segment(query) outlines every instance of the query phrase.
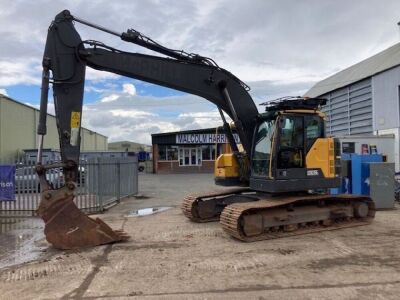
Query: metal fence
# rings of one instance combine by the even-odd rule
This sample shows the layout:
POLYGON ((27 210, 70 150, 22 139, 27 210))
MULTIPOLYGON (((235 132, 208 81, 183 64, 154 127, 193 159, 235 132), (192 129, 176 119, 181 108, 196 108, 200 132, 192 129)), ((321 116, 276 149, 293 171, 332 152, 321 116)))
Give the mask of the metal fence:
MULTIPOLYGON (((114 158, 100 157, 80 162, 78 176, 78 186, 75 192, 76 196, 74 200, 79 209, 87 213, 98 213, 119 202, 122 198, 134 195, 138 193, 138 164, 137 157, 114 158)), ((40 187, 38 179, 35 172, 35 164, 32 162, 21 161, 16 164, 15 189, 15 201, 0 201, 0 216, 33 216, 40 203, 40 187)), ((48 181, 52 183, 54 187, 59 187, 63 185, 64 179, 61 170, 53 169, 48 171, 46 177, 48 181)))

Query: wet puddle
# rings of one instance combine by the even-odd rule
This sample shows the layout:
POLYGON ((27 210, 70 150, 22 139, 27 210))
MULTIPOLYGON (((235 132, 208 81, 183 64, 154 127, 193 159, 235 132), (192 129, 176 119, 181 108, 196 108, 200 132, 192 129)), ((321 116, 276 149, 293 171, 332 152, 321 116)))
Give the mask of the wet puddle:
POLYGON ((12 218, 0 217, 0 269, 3 268, 31 261, 40 257, 47 247, 39 247, 38 242, 44 238, 43 229, 44 225, 42 220, 38 218, 12 218))
POLYGON ((130 217, 133 217, 146 216, 165 211, 172 208, 173 207, 154 207, 150 208, 145 208, 137 210, 135 210, 131 212, 126 216, 130 217))

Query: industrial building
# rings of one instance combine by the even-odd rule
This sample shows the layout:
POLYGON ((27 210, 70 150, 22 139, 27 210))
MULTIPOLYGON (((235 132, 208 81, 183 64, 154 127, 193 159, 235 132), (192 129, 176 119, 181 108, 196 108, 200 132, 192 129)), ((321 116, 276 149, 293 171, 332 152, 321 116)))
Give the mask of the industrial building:
MULTIPOLYGON (((311 97, 321 97, 327 99, 327 104, 323 108, 328 117, 326 128, 328 135, 339 137, 346 136, 354 136, 379 135, 392 136, 394 142, 392 150, 394 154, 394 161, 398 172, 400 168, 399 146, 400 120, 400 42, 387 49, 323 80, 314 85, 305 95, 311 97)), ((378 145, 378 152, 383 152, 379 147, 379 140, 375 140, 378 145)))
MULTIPOLYGON (((178 132, 170 132, 166 133, 152 134, 153 160, 153 167, 154 173, 202 173, 213 172, 216 158, 222 153, 226 153, 230 151, 230 147, 224 133, 220 132, 215 128, 209 128, 207 129, 182 131, 178 132)), ((235 139, 239 141, 238 135, 234 134, 235 139)))
POLYGON ((112 142, 108 143, 108 150, 111 151, 116 151, 135 152, 143 151, 147 152, 151 152, 151 148, 152 149, 150 145, 143 144, 129 141, 118 141, 116 142, 112 142))
MULTIPOLYGON (((38 140, 36 132, 39 116, 39 110, 32 107, 16 101, 10 98, 0 94, 0 162, 5 163, 11 163, 20 158, 26 157, 22 150, 37 148, 38 140)), ((96 132, 83 128, 81 130, 81 150, 103 151, 107 150, 107 137, 96 132)), ((47 125, 48 132, 44 141, 44 148, 55 149, 59 149, 59 140, 57 131, 56 120, 54 116, 48 114, 47 121, 47 125)))

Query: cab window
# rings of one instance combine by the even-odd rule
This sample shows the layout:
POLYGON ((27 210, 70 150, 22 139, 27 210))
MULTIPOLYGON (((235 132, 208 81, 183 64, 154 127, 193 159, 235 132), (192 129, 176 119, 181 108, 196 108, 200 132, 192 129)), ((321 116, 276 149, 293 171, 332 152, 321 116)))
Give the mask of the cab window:
POLYGON ((318 138, 320 138, 324 137, 324 123, 322 118, 318 116, 305 116, 305 130, 306 150, 307 154, 308 152, 312 146, 318 138))
POLYGON ((300 168, 304 168, 304 143, 303 120, 303 116, 285 116, 281 119, 279 133, 279 141, 278 154, 277 165, 278 169, 300 168))
POLYGON ((271 152, 273 131, 274 131, 275 120, 268 120, 270 121, 265 121, 260 124, 257 130, 254 142, 254 146, 252 164, 252 175, 257 176, 268 176, 269 172, 270 158, 271 152))

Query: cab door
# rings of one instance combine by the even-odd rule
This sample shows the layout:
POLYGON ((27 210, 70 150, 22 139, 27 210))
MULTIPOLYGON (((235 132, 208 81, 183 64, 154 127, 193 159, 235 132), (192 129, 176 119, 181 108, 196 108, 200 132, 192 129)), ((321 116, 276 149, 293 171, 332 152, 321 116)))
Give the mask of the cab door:
POLYGON ((305 164, 304 156, 304 123, 303 116, 285 115, 280 119, 279 126, 279 134, 277 154, 277 169, 281 169, 304 168, 305 164))
POLYGON ((306 161, 307 155, 310 149, 317 140, 324 137, 324 124, 323 120, 320 116, 313 114, 283 114, 280 119, 279 123, 277 144, 276 167, 276 179, 304 179, 309 177, 309 173, 317 177, 322 177, 322 173, 320 170, 314 169, 308 172, 306 161))
POLYGON ((273 176, 271 166, 272 166, 273 152, 273 143, 275 128, 275 118, 270 120, 264 120, 260 122, 256 130, 253 141, 252 157, 251 162, 252 165, 251 170, 251 176, 264 178, 273 176))

